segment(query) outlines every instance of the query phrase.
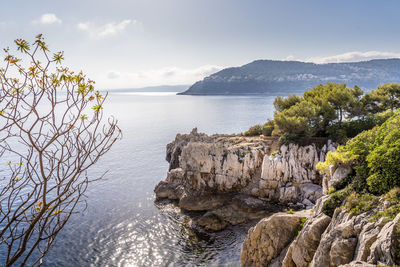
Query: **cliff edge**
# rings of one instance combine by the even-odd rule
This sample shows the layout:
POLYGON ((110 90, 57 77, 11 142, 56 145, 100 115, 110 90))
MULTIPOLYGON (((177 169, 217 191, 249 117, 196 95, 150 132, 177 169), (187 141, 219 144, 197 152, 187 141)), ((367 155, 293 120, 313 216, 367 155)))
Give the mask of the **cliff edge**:
POLYGON ((324 139, 315 139, 313 143, 302 145, 292 144, 280 146, 278 138, 261 136, 253 137, 247 137, 236 135, 213 135, 209 136, 203 133, 198 133, 196 128, 189 134, 178 134, 173 142, 167 145, 167 153, 166 158, 170 165, 166 179, 160 182, 155 188, 156 197, 177 200, 179 207, 185 210, 207 212, 196 223, 205 229, 216 230, 221 230, 229 224, 236 224, 254 218, 260 218, 264 217, 272 212, 276 212, 288 206, 295 209, 311 209, 317 200, 323 195, 322 177, 316 169, 316 165, 319 161, 324 160, 327 152, 335 149, 335 145, 331 142, 324 139))

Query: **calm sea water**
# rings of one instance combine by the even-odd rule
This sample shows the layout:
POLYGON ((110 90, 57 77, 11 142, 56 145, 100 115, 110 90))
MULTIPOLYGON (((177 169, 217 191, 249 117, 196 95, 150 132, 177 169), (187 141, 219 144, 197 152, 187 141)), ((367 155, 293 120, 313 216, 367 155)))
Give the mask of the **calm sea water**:
POLYGON ((253 125, 265 122, 267 118, 271 118, 273 110, 272 104, 274 96, 179 96, 169 93, 111 93, 104 111, 119 118, 119 124, 123 131, 123 139, 117 143, 91 171, 91 175, 99 175, 108 170, 104 180, 91 184, 87 192, 88 207, 86 211, 76 215, 59 235, 55 245, 45 259, 44 266, 203 266, 228 264, 238 266, 241 244, 250 225, 233 227, 213 235, 208 239, 199 238, 185 227, 185 220, 172 205, 160 208, 155 205, 153 189, 158 182, 166 177, 168 164, 165 160, 165 145, 172 141, 177 133, 188 133, 196 126, 200 132, 211 133, 239 133, 253 125))

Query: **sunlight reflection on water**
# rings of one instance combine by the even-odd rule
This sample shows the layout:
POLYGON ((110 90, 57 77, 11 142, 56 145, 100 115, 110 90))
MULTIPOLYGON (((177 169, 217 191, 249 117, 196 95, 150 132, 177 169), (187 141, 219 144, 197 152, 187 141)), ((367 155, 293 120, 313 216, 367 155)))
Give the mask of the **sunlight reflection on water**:
POLYGON ((209 239, 202 239, 198 237, 185 226, 185 217, 179 214, 179 209, 169 206, 159 209, 155 206, 153 188, 160 180, 165 178, 169 166, 165 159, 165 145, 172 141, 177 133, 186 133, 196 126, 200 132, 212 133, 235 133, 244 131, 254 124, 262 123, 273 115, 272 109, 273 96, 266 97, 258 96, 178 96, 173 93, 141 94, 131 94, 111 93, 104 110, 118 119, 123 132, 123 138, 89 173, 93 176, 98 176, 109 170, 104 179, 91 185, 88 190, 88 209, 83 213, 72 217, 69 223, 59 235, 55 245, 44 262, 44 266, 192 266, 228 263, 235 267, 239 264, 240 246, 251 224, 231 227, 221 232, 210 235, 209 239))

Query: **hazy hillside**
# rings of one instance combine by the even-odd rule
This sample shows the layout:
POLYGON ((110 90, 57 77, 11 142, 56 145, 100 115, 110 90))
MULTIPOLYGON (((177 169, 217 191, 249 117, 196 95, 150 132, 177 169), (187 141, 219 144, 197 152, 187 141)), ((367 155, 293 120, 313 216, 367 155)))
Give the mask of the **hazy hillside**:
POLYGON ((227 68, 209 76, 202 80, 195 83, 186 91, 180 94, 202 95, 229 94, 274 94, 278 92, 302 92, 307 89, 311 88, 319 83, 333 82, 346 83, 350 86, 357 84, 364 89, 371 89, 382 83, 391 82, 400 82, 400 59, 381 59, 361 62, 318 64, 295 61, 284 61, 258 60, 240 67, 227 68))

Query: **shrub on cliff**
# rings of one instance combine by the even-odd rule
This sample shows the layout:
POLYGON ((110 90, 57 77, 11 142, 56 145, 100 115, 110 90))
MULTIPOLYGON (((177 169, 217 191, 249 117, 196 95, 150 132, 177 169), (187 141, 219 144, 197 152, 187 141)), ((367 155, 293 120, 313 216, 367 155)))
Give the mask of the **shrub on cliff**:
POLYGON ((329 152, 325 162, 318 163, 317 168, 324 172, 329 172, 329 165, 338 165, 345 164, 353 166, 355 173, 355 179, 359 179, 360 183, 364 183, 368 192, 376 195, 380 195, 386 193, 392 188, 400 186, 400 111, 396 111, 393 116, 386 121, 381 126, 377 126, 370 130, 361 133, 346 143, 346 145, 339 146, 335 152, 329 152))
POLYGON ((269 121, 263 125, 256 125, 251 127, 246 131, 242 134, 245 136, 259 136, 257 135, 271 136, 274 129, 274 123, 273 121, 269 121))
POLYGON ((348 187, 344 189, 330 194, 330 198, 325 201, 324 204, 322 208, 322 212, 327 215, 327 216, 332 217, 334 212, 336 208, 340 207, 344 201, 348 196, 352 190, 348 187))
POLYGON ((271 136, 273 131, 274 131, 274 123, 273 121, 269 121, 265 124, 264 124, 263 128, 262 133, 264 136, 271 136))
POLYGON ((257 136, 262 134, 263 130, 263 126, 261 125, 257 125, 250 127, 248 130, 243 133, 244 136, 257 136))

